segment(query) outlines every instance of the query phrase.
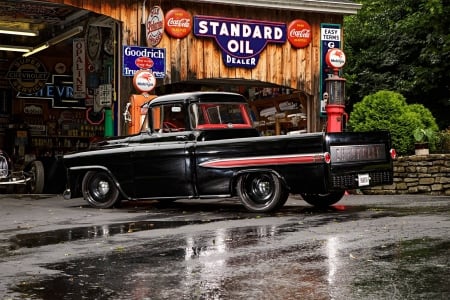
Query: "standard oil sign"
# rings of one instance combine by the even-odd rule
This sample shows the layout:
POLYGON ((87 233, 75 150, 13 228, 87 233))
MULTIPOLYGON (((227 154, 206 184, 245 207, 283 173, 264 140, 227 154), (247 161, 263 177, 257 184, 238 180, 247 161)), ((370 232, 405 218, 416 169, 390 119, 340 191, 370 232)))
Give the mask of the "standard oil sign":
POLYGON ((265 48, 268 43, 286 43, 286 24, 284 23, 242 19, 223 18, 210 16, 194 16, 194 35, 200 37, 209 37, 215 39, 222 51, 222 57, 224 64, 228 67, 234 67, 255 68, 258 62, 261 53, 265 48))

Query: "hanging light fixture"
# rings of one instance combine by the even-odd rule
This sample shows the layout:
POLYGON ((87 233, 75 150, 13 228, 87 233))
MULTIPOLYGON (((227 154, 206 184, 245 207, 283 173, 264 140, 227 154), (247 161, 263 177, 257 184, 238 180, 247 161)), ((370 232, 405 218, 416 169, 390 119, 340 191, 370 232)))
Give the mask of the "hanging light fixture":
POLYGON ((25 57, 29 56, 46 49, 72 37, 83 31, 83 26, 77 26, 51 39, 37 47, 32 49, 31 51, 24 54, 21 56, 25 57))
POLYGON ((7 45, 0 45, 0 51, 6 51, 23 52, 28 52, 32 50, 32 48, 30 47, 21 46, 7 45))
POLYGON ((37 47, 32 49, 32 50, 28 52, 23 54, 22 56, 25 57, 27 57, 43 50, 44 50, 51 46, 47 43, 45 43, 37 47))
POLYGON ((17 29, 5 27, 0 27, 0 34, 21 35, 19 36, 35 36, 39 35, 39 32, 37 31, 22 29, 17 29))

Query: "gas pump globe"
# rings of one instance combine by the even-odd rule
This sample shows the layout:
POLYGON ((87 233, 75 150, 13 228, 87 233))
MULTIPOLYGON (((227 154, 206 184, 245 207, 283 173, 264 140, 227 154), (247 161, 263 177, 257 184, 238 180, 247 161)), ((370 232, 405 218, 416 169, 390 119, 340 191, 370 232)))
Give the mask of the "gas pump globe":
POLYGON ((345 85, 346 79, 339 77, 339 69, 342 68, 345 63, 345 54, 339 49, 336 48, 329 51, 326 56, 326 62, 333 70, 333 75, 326 79, 326 91, 328 95, 328 101, 326 104, 325 108, 327 115, 327 132, 342 132, 344 128, 344 121, 347 117, 345 110, 345 85))

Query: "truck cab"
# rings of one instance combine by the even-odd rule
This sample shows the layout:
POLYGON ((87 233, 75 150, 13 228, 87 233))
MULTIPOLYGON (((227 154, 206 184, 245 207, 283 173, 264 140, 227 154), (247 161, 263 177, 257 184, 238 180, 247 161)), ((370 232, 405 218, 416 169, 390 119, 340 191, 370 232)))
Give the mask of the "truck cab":
POLYGON ((141 132, 149 132, 153 134, 174 133, 176 137, 185 136, 187 139, 192 138, 199 140, 212 140, 242 137, 256 137, 260 135, 254 127, 249 108, 246 101, 243 97, 233 93, 220 93, 220 100, 217 93, 208 93, 200 92, 198 93, 184 93, 161 96, 147 103, 143 106, 146 116, 142 124, 141 132))

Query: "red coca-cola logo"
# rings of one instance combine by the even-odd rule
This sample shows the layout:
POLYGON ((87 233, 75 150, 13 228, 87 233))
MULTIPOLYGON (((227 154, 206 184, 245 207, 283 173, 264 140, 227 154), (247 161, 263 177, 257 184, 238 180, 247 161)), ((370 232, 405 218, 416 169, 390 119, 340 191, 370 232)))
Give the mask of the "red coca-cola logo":
POLYGON ((154 64, 153 60, 149 57, 138 57, 135 61, 135 65, 141 69, 148 69, 152 68, 154 64))
POLYGON ((293 21, 288 25, 288 36, 287 34, 288 39, 292 46, 296 47, 297 48, 302 48, 307 47, 310 43, 312 38, 311 29, 310 25, 305 21, 303 20, 298 19, 293 21))
POLYGON ((192 18, 190 13, 183 9, 179 8, 175 8, 166 13, 165 19, 165 29, 168 34, 175 38, 183 38, 187 36, 191 32, 192 28, 192 18))

